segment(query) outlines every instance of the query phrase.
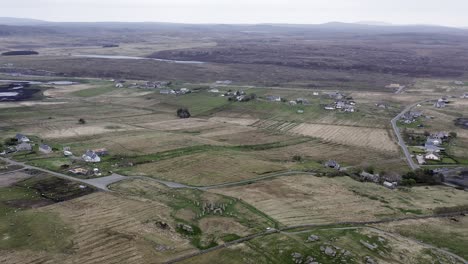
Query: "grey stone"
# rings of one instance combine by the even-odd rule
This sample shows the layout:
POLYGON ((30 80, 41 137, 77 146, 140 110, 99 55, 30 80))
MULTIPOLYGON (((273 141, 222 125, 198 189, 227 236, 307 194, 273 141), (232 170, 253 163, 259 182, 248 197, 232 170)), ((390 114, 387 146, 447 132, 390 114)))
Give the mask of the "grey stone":
POLYGON ((310 235, 307 240, 306 242, 314 242, 319 240, 320 238, 319 236, 315 235, 310 235))
POLYGON ((366 264, 377 264, 377 262, 369 256, 366 256, 365 258, 366 264))
POLYGON ((334 256, 332 257, 336 256, 336 252, 332 247, 328 246, 325 249, 324 253, 329 256, 334 256))

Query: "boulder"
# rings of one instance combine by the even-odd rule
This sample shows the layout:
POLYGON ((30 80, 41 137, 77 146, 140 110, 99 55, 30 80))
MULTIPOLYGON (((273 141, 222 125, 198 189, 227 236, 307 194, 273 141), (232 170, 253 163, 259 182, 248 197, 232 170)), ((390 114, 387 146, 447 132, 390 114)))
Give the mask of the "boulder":
POLYGON ((329 256, 335 257, 336 256, 336 252, 332 247, 328 246, 327 246, 324 251, 325 254, 329 256))
POLYGON ((297 264, 301 264, 303 263, 303 259, 302 254, 298 253, 299 252, 295 252, 291 254, 293 262, 297 264))
POLYGON ((365 259, 366 262, 364 263, 369 264, 377 264, 377 262, 369 256, 366 256, 365 259))
POLYGON ((310 235, 307 240, 306 242, 314 242, 319 240, 320 238, 319 236, 315 235, 310 235))

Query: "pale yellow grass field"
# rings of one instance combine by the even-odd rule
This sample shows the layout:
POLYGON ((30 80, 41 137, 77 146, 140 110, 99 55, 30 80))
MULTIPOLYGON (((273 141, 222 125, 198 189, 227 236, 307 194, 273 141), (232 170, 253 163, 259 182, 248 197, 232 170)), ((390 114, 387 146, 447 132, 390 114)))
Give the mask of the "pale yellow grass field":
POLYGON ((258 121, 258 119, 242 118, 225 117, 221 117, 217 116, 219 117, 213 117, 208 119, 208 120, 218 122, 225 123, 236 124, 240 125, 247 126, 251 125, 258 121))
POLYGON ((307 176, 291 176, 278 178, 267 182, 259 182, 251 185, 212 190, 210 191, 242 199, 285 225, 332 223, 346 221, 364 221, 375 220, 404 214, 399 208, 405 210, 409 209, 416 210, 426 213, 431 213, 433 208, 466 204, 468 200, 468 193, 446 187, 420 187, 414 188, 409 192, 390 190, 382 186, 371 183, 361 183, 347 177, 333 178, 307 176))
POLYGON ((319 138, 329 141, 347 145, 369 148, 378 150, 384 152, 398 152, 398 147, 394 142, 386 129, 370 128, 360 127, 344 126, 317 124, 311 124, 303 123, 292 129, 289 132, 297 134, 319 138))
POLYGON ((69 138, 105 134, 110 132, 133 131, 141 130, 141 128, 125 125, 117 123, 102 123, 98 125, 73 125, 69 127, 64 127, 52 129, 44 129, 40 127, 30 127, 23 130, 24 133, 37 135, 45 139, 52 139, 69 138), (119 128, 109 129, 105 127, 117 127, 119 128))
POLYGON ((178 157, 153 163, 142 164, 131 168, 127 173, 134 175, 140 175, 153 176, 161 179, 195 185, 209 185, 221 183, 238 181, 258 177, 262 174, 273 171, 285 170, 285 166, 281 164, 258 158, 255 154, 247 153, 240 153, 228 151, 207 151, 207 152, 178 157))

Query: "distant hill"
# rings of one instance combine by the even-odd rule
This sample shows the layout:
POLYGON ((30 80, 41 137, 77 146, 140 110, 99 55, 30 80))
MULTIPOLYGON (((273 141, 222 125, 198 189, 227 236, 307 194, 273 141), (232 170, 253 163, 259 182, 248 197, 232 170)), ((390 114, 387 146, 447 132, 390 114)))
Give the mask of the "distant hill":
POLYGON ((396 25, 378 21, 362 21, 355 23, 331 22, 320 24, 284 24, 274 23, 252 24, 191 24, 175 23, 153 22, 50 22, 41 20, 22 18, 0 17, 0 35, 25 34, 44 33, 59 33, 80 34, 85 31, 93 31, 97 28, 105 30, 135 31, 161 31, 172 34, 176 32, 194 33, 199 31, 210 32, 236 32, 269 33, 292 34, 300 32, 307 34, 333 34, 337 33, 360 34, 395 34, 418 33, 433 34, 431 33, 454 34, 467 34, 467 29, 432 25, 396 25))
POLYGON ((0 17, 0 24, 5 25, 34 25, 48 23, 47 21, 33 19, 23 18, 5 17, 0 17))
POLYGON ((356 24, 367 25, 380 26, 394 26, 392 25, 394 24, 385 22, 379 21, 360 21, 353 23, 356 24))

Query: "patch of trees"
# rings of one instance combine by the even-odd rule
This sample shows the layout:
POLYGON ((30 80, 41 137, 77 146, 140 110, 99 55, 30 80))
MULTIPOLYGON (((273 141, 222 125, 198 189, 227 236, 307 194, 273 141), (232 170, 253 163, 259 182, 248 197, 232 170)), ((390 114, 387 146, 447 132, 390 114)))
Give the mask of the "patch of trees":
POLYGON ((2 56, 10 56, 27 55, 38 55, 39 53, 35 51, 8 51, 10 52, 6 52, 2 53, 2 56))
POLYGON ((191 115, 188 109, 186 108, 179 108, 177 111, 177 116, 180 118, 190 118, 191 116, 191 115))
POLYGON ((444 176, 441 174, 434 173, 434 171, 427 169, 418 169, 414 171, 411 171, 403 175, 402 178, 401 185, 408 186, 413 186, 417 184, 422 184, 433 185, 440 184, 445 181, 444 180, 444 176))
POLYGON ((6 140, 5 138, 4 145, 7 146, 13 146, 18 144, 18 140, 15 138, 7 138, 6 140))
POLYGON ((115 44, 106 44, 101 47, 106 48, 110 48, 119 47, 119 45, 115 44))
POLYGON ((86 124, 86 120, 85 120, 82 118, 81 117, 78 121, 78 124, 86 124))

